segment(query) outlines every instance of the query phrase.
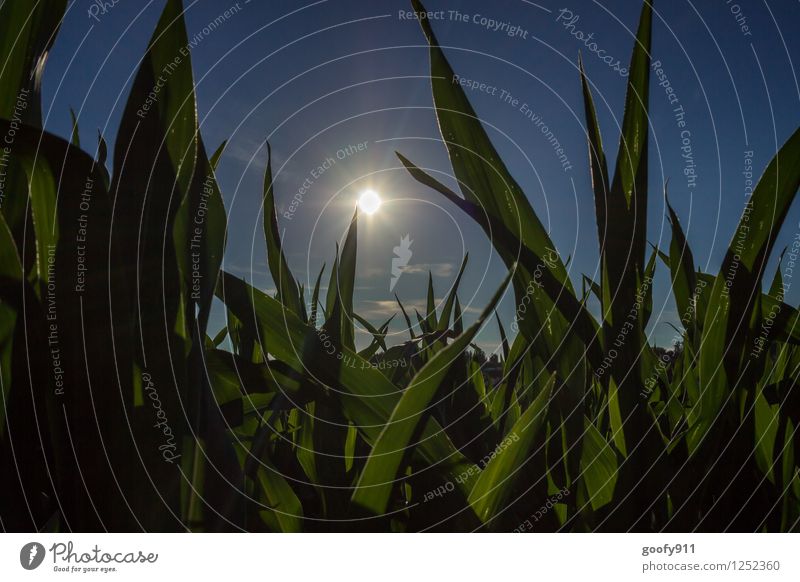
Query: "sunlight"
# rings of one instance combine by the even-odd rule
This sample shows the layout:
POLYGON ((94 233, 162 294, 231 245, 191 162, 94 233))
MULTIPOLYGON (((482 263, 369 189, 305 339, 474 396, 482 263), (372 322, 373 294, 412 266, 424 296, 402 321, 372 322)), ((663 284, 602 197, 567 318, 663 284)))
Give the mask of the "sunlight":
POLYGON ((358 203, 359 209, 368 215, 372 215, 376 213, 380 207, 382 203, 380 196, 374 190, 366 190, 361 193, 358 203))

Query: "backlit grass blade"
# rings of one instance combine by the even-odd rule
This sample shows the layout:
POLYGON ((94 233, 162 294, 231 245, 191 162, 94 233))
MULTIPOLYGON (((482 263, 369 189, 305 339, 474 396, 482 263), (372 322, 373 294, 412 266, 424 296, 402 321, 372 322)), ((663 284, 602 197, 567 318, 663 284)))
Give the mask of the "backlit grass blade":
MULTIPOLYGON (((464 198, 454 195, 420 170, 415 170, 401 157, 415 178, 442 193, 463 209, 482 226, 507 266, 518 263, 514 279, 515 296, 519 305, 529 293, 528 288, 536 272, 543 284, 543 293, 534 288, 533 294, 537 296, 526 317, 521 320, 520 331, 530 339, 539 336, 539 346, 547 362, 560 350, 568 350, 578 356, 588 348, 593 360, 599 363, 593 323, 580 315, 581 308, 569 312, 568 303, 578 303, 564 264, 549 236, 524 193, 503 163, 459 83, 452 82, 456 77, 437 41, 429 21, 423 18, 420 23, 430 46, 431 79, 436 115, 455 175, 464 198), (584 346, 580 346, 576 338, 570 337, 569 329, 584 340, 584 346), (564 344, 564 337, 569 337, 568 348, 564 344), (560 304, 553 310, 551 300, 560 304)), ((418 13, 425 10, 420 1, 413 0, 412 4, 418 13)))
POLYGON ((0 8, 0 77, 0 117, 11 120, 15 108, 20 110, 20 100, 25 101, 21 112, 24 116, 23 122, 34 127, 41 128, 41 109, 39 92, 42 74, 49 50, 54 41, 67 7, 67 0, 44 0, 36 2, 3 2, 0 8))
POLYGON ((108 150, 107 143, 98 129, 98 144, 97 149, 96 164, 101 175, 103 186, 109 192, 111 180, 106 165, 108 150))
MULTIPOLYGON (((11 362, 13 346, 13 330, 17 321, 17 310, 7 304, 8 298, 5 293, 0 293, 0 441, 5 437, 6 398, 12 387, 12 369, 11 362)), ((23 273, 21 262, 13 236, 3 216, 0 212, 0 277, 5 285, 22 285, 23 273)))
POLYGON ((402 303, 397 295, 395 293, 395 298, 401 310, 403 316, 410 336, 412 340, 416 337, 413 329, 413 325, 402 303))
MULTIPOLYGON (((553 258, 554 251, 551 247, 541 254, 523 245, 519 239, 500 221, 482 211, 479 207, 464 199, 397 152, 398 157, 412 176, 421 183, 439 192, 476 221, 492 239, 492 243, 502 256, 520 258, 517 267, 518 273, 514 280, 519 304, 528 292, 530 282, 534 280, 534 271, 538 275, 536 279, 542 290, 550 299, 563 316, 565 322, 571 322, 573 330, 588 347, 590 356, 597 366, 602 358, 595 343, 597 325, 595 321, 571 290, 571 282, 566 287, 552 274, 550 269, 541 267, 553 258)), ((519 328, 528 327, 531 333, 535 334, 542 330, 533 325, 535 318, 532 314, 520 322, 519 328)), ((562 338, 551 317, 550 325, 545 329, 552 330, 552 340, 556 345, 560 344, 562 338)), ((543 306, 540 311, 542 321, 546 320, 548 315, 554 315, 543 306)))
POLYGON ((355 334, 353 320, 353 301, 357 255, 357 237, 358 209, 353 216, 342 248, 338 266, 337 283, 336 291, 341 302, 342 311, 341 316, 341 344, 351 350, 355 350, 355 334))
POLYGON ((70 142, 76 147, 80 148, 80 141, 79 134, 78 121, 74 111, 71 107, 70 110, 70 115, 72 128, 70 142))
MULTIPOLYGON (((110 514, 110 507, 122 504, 120 486, 108 491, 112 481, 108 466, 95 463, 97 438, 104 438, 124 456, 130 450, 118 446, 124 440, 110 428, 124 424, 116 389, 91 391, 90 386, 115 386, 108 298, 109 280, 108 262, 109 200, 92 158, 65 140, 27 125, 0 119, 0 133, 15 136, 12 163, 30 173, 30 187, 14 192, 36 205, 36 240, 47 241, 43 256, 46 285, 30 273, 15 282, 23 263, 14 260, 14 246, 8 239, 4 245, 0 289, 3 311, 12 306, 20 313, 24 303, 25 325, 18 318, 16 330, 7 327, 8 317, 1 322, 0 343, 15 342, 10 361, 0 363, 4 373, 11 369, 13 385, 4 382, 7 409, 6 425, 13 428, 15 454, 30 458, 44 453, 51 471, 47 486, 43 480, 35 484, 25 476, 24 487, 60 491, 59 502, 62 518, 78 529, 99 528, 98 513, 107 516, 110 527, 123 527, 131 522, 124 513, 110 514), (93 266, 81 281, 77 278, 76 242, 80 230, 81 213, 93 227, 95 235, 86 239, 82 249, 85 263, 93 266), (64 363, 60 374, 53 373, 49 335, 57 315, 59 360, 64 363), (94 406, 103 411, 103 426, 84 422, 86 411, 94 406), (93 198, 91 208, 81 210, 79 203, 89 184, 93 198), (96 360, 92 366, 64 365, 68 362, 82 362, 87 352, 96 360), (70 489, 69 484, 79 479, 78 470, 87 483, 82 489, 70 489), (96 325, 91 334, 82 333, 82 320, 96 325), (28 280, 43 291, 40 304, 28 280), (34 441, 25 428, 29 424, 39 432, 34 441), (28 452, 28 440, 40 452, 28 452), (92 301, 82 301, 84 293, 92 301), (102 492, 102 499, 91 500, 102 492)), ((9 440, 0 438, 0 458, 6 467, 9 440)), ((118 362, 125 370, 126 354, 119 354, 118 362)), ((26 253, 39 250, 29 245, 26 253)), ((44 501, 43 509, 47 512, 49 503, 44 501)), ((7 499, 14 503, 10 490, 7 499)))
POLYGON ((475 512, 483 523, 488 523, 497 516, 498 512, 504 509, 523 472, 522 468, 532 455, 536 446, 542 444, 539 440, 539 434, 546 420, 547 410, 556 379, 555 373, 552 373, 529 407, 525 410, 506 435, 502 443, 504 447, 487 465, 480 474, 471 491, 469 501, 475 512))
POLYGON ((263 497, 263 503, 259 510, 260 516, 273 531, 284 532, 298 532, 302 530, 303 507, 300 501, 288 481, 265 455, 267 431, 262 429, 253 446, 253 450, 247 451, 242 445, 237 446, 236 451, 240 461, 249 477, 256 483, 263 497))
POLYGON ((703 338, 699 361, 700 378, 703 389, 701 399, 696 406, 695 420, 688 436, 690 451, 695 450, 712 425, 729 390, 729 380, 740 373, 740 358, 752 350, 745 344, 755 299, 761 296, 761 281, 767 261, 791 204, 800 186, 800 129, 798 129, 780 149, 767 167, 746 206, 711 292, 703 328, 703 338))
POLYGON ((456 294, 454 306, 453 323, 453 330, 456 335, 461 335, 463 332, 463 326, 462 311, 460 303, 457 295, 456 294))
POLYGON ((593 424, 586 418, 581 461, 580 465, 582 482, 585 488, 586 500, 595 511, 614 500, 614 492, 617 479, 617 460, 613 449, 593 424))
MULTIPOLYGON (((259 333, 269 347, 269 354, 276 359, 283 362, 300 375, 312 374, 321 380, 339 388, 338 400, 349 419, 357 426, 368 442, 374 442, 387 422, 398 400, 398 389, 383 374, 347 348, 341 348, 341 355, 353 364, 340 366, 337 377, 330 377, 331 362, 326 359, 303 361, 301 357, 306 342, 320 342, 318 332, 301 321, 297 315, 286 309, 281 303, 249 285, 237 277, 223 271, 216 294, 237 316, 249 325, 257 325, 259 333)), ((459 455, 435 421, 429 420, 424 432, 428 436, 419 447, 420 454, 431 463, 449 458, 454 468, 464 459, 459 455)))
MULTIPOLYGON (((173 438, 181 444, 185 473, 199 479, 203 444, 187 438, 187 448, 182 448, 191 423, 197 427, 206 411, 218 420, 209 405, 210 391, 202 378, 199 358, 205 336, 198 334, 185 287, 187 265, 175 247, 175 224, 194 222, 195 216, 177 217, 185 198, 200 179, 197 165, 199 133, 191 56, 186 50, 188 42, 181 0, 167 0, 133 81, 115 141, 114 172, 111 188, 113 211, 110 241, 112 252, 120 254, 118 279, 123 282, 114 291, 114 331, 119 345, 122 391, 135 417, 133 439, 141 446, 158 448, 159 434, 152 430, 152 413, 144 399, 141 375, 146 373, 154 385, 172 387, 159 393, 163 409, 173 411, 170 421, 173 438), (152 95, 158 83, 160 89, 155 99, 152 95), (188 356, 192 345, 195 349, 190 362, 188 356)), ((153 455, 144 457, 145 469, 165 498, 165 502, 177 516, 184 510, 202 506, 186 500, 190 496, 208 495, 208 491, 187 492, 185 480, 168 463, 153 455)), ((149 512, 139 508, 150 529, 175 529, 175 518, 168 512, 149 512)), ((216 443, 207 442, 205 450, 212 450, 216 443)), ((213 422, 202 422, 210 431, 213 422)), ((138 480, 135 473, 127 479, 138 480)))
POLYGON ((10 281, 16 281, 21 282, 23 277, 23 271, 20 256, 17 247, 10 229, 3 215, 0 212, 0 277, 10 281))
POLYGON ((337 242, 335 246, 335 255, 333 264, 329 278, 328 286, 326 294, 325 311, 325 319, 327 320, 332 317, 334 306, 338 299, 338 285, 339 257, 339 246, 337 242))
POLYGON ((594 195, 596 218, 600 254, 603 258, 606 244, 608 226, 608 219, 609 193, 610 189, 608 169, 595 107, 589 83, 584 70, 582 59, 578 59, 584 100, 590 165, 594 195))
POLYGON ((459 286, 469 257, 469 253, 466 253, 462 261, 462 263, 456 278, 446 300, 437 326, 436 329, 441 332, 447 330, 449 326, 454 304, 459 286))
POLYGON ((298 285, 291 272, 283 252, 275 205, 274 184, 271 167, 271 147, 267 143, 268 157, 264 180, 263 210, 264 216, 263 228, 266 242, 268 265, 275 285, 278 290, 278 299, 290 309, 300 315, 302 298, 300 297, 298 285))
POLYGON ((18 157, 28 177, 29 191, 36 243, 36 270, 39 294, 43 293, 49 279, 48 266, 49 253, 56 248, 59 238, 59 223, 56 207, 58 193, 56 187, 56 180, 47 160, 35 155, 31 157, 18 157))
POLYGON ((380 348, 386 351, 387 349, 385 342, 386 331, 389 325, 396 315, 393 315, 383 324, 377 328, 368 321, 354 312, 353 316, 359 323, 365 327, 368 332, 372 335, 374 340, 380 348))
POLYGON ((509 356, 509 343, 504 329, 498 313, 496 311, 495 315, 498 325, 503 353, 503 361, 507 360, 509 356))
POLYGON ((431 271, 429 273, 426 303, 426 313, 424 318, 426 325, 426 331, 431 332, 437 328, 436 313, 436 308, 433 283, 431 271))
MULTIPOLYGON (((660 441, 652 427, 653 421, 641 398, 643 379, 650 376, 649 355, 644 332, 649 310, 647 297, 651 297, 653 283, 647 280, 647 268, 654 268, 653 261, 645 267, 647 241, 649 109, 650 59, 652 39, 653 0, 643 0, 629 71, 624 112, 614 174, 608 189, 604 183, 605 173, 596 113, 586 77, 582 78, 590 146, 590 159, 593 175, 601 255, 600 268, 601 313, 603 321, 604 357, 609 358, 608 371, 601 376, 601 384, 608 390, 610 377, 615 380, 620 414, 626 419, 624 440, 641 444, 634 449, 630 448, 626 464, 622 468, 624 487, 635 490, 630 495, 630 509, 617 513, 618 527, 629 527, 630 520, 641 519, 641 513, 649 507, 660 486, 653 471, 648 471, 658 460, 660 441), (632 313, 636 315, 632 323, 629 318, 632 313)), ((581 423, 575 423, 570 432, 578 431, 581 423)))
POLYGON ((209 159, 209 164, 212 170, 216 171, 220 160, 227 146, 227 140, 222 142, 212 154, 209 159))
POLYGON ((323 264, 316 280, 312 294, 309 318, 309 323, 312 327, 316 327, 317 323, 317 316, 319 304, 319 300, 321 280, 325 269, 326 264, 323 264))
MULTIPOLYGON (((499 220, 527 247, 542 254, 549 248, 555 247, 524 193, 503 163, 494 146, 481 125, 480 119, 469 102, 460 84, 453 82, 454 72, 443 53, 434 34, 429 20, 421 18, 420 23, 430 45, 430 64, 434 103, 441 132, 448 150, 455 175, 462 187, 464 198, 499 220)), ((548 268, 560 283, 569 286, 566 270, 559 258, 548 268)), ((420 0, 412 0, 413 9, 419 13, 426 12, 420 0)))
POLYGON ((783 297, 784 291, 785 291, 781 269, 782 262, 787 249, 785 247, 781 253, 780 253, 775 273, 768 293, 774 297, 783 297))
POLYGON ((201 335, 205 333, 218 276, 226 246, 227 224, 226 211, 214 171, 214 163, 207 158, 204 144, 201 138, 198 144, 197 171, 176 215, 174 227, 174 241, 179 268, 183 276, 184 294, 189 310, 187 314, 187 321, 193 321, 196 317, 201 335))
POLYGON ((670 245, 669 264, 672 282, 672 290, 680 316, 684 325, 689 324, 687 330, 693 338, 696 318, 689 315, 693 313, 690 304, 694 297, 697 283, 695 273, 694 260, 678 218, 668 201, 667 206, 672 232, 670 245))
MULTIPOLYGON (((632 58, 630 63, 624 115, 615 172, 610 191, 623 195, 631 212, 637 217, 646 217, 647 199, 647 164, 649 116, 648 111, 650 64, 650 56, 652 37, 652 15, 654 0, 644 0, 639 22, 632 58)), ((634 242, 634 252, 644 251, 645 232, 634 242)), ((636 224, 637 232, 644 229, 640 224, 636 224)))
POLYGON ((512 270, 475 323, 449 345, 436 353, 415 376, 400 398, 383 430, 373 447, 352 497, 353 503, 377 515, 385 513, 402 461, 419 427, 425 421, 426 413, 442 382, 459 354, 465 350, 491 314, 502 296, 513 272, 512 270))

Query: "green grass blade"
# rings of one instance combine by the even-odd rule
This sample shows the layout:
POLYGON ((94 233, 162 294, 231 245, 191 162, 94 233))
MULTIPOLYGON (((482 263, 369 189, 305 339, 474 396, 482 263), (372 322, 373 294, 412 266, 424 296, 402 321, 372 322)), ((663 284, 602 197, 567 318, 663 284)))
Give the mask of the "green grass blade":
POLYGON ((328 320, 332 317, 335 304, 338 300, 338 286, 339 258, 339 248, 338 243, 335 245, 336 251, 333 266, 330 274, 326 296, 325 315, 325 319, 328 320))
POLYGON ((373 447, 352 497, 353 503, 376 515, 385 513, 403 459, 414 436, 425 417, 425 413, 437 392, 442 381, 459 355, 466 349, 492 312, 503 294, 513 272, 511 271, 477 321, 449 345, 442 349, 423 366, 403 393, 392 413, 390 418, 373 447))
POLYGON ((398 296, 395 293, 395 298, 400 308, 406 323, 408 331, 412 340, 416 338, 411 320, 398 296))
POLYGON ((266 244, 268 264, 275 285, 278 290, 278 296, 280 301, 295 313, 301 314, 301 299, 297 283, 290 270, 282 249, 281 238, 277 221, 277 214, 275 206, 274 185, 271 167, 271 147, 267 143, 268 157, 264 180, 263 197, 263 209, 264 217, 263 227, 266 244))
POLYGON ((358 211, 356 210, 353 216, 342 248, 338 267, 337 282, 337 293, 342 307, 341 320, 341 342, 343 346, 351 350, 355 350, 355 334, 353 320, 353 299, 355 284, 355 277, 357 258, 357 235, 358 211))
POLYGON ((54 41, 67 7, 67 0, 51 0, 32 3, 28 2, 3 2, 0 8, 0 87, 0 118, 13 119, 15 107, 19 111, 19 100, 25 101, 25 110, 20 111, 24 116, 23 122, 37 128, 41 128, 41 107, 39 93, 42 74, 49 50, 54 41))
MULTIPOLYGON (((434 34, 429 20, 421 19, 420 24, 430 46, 431 79, 435 109, 441 132, 448 150, 455 175, 462 187, 463 197, 504 224, 525 246, 543 255, 547 249, 555 247, 523 191, 505 166, 481 124, 480 119, 469 102, 460 84, 453 82, 454 72, 443 53, 434 34)), ((569 288, 570 282, 563 264, 559 258, 547 267, 560 283, 569 288)), ((412 0, 413 7, 419 14, 426 9, 419 0, 412 0)), ((506 260, 508 265, 516 259, 507 255, 506 260)))
POLYGON ((212 170, 216 171, 220 160, 227 146, 227 140, 222 142, 212 154, 209 159, 209 164, 212 170))
POLYGON ((429 275, 427 291, 426 312, 425 319, 427 331, 430 332, 437 328, 436 313, 436 308, 433 283, 432 280, 432 275, 429 270, 429 275))
POLYGON ((80 141, 79 134, 78 121, 74 111, 70 106, 70 113, 72 129, 71 132, 71 137, 70 142, 76 147, 80 148, 80 141))
POLYGON ((562 285, 549 268, 540 267, 556 259, 554 250, 545 248, 543 255, 527 247, 500 221, 482 211, 480 207, 461 197, 398 153, 398 157, 412 176, 419 182, 442 194, 477 222, 491 238, 493 244, 502 257, 519 261, 514 281, 518 304, 522 303, 536 272, 536 279, 545 295, 558 308, 556 313, 542 301, 540 306, 538 301, 531 302, 538 310, 521 320, 520 328, 532 337, 540 333, 543 327, 551 333, 547 334, 548 345, 539 345, 544 349, 554 352, 558 349, 569 326, 572 330, 588 348, 588 353, 595 365, 599 365, 602 358, 595 340, 597 335, 597 323, 573 293, 571 282, 562 285), (559 312, 564 316, 560 323, 555 315, 559 312), (543 324, 549 319, 548 326, 543 324))
POLYGON ((187 321, 198 320, 200 333, 204 334, 206 329, 218 276, 225 250, 227 230, 227 217, 222 195, 215 176, 212 162, 207 158, 204 144, 201 138, 198 144, 197 171, 176 215, 173 230, 177 261, 182 276, 184 300, 189 307, 187 314, 187 321))
POLYGON ((614 178, 611 191, 623 193, 628 206, 635 215, 646 217, 647 181, 648 125, 649 121, 648 110, 650 63, 650 56, 652 37, 652 10, 653 0, 645 0, 641 13, 629 72, 624 115, 614 178))
POLYGON ((308 323, 313 327, 316 327, 317 323, 317 316, 319 303, 320 287, 321 281, 326 265, 323 264, 316 280, 312 294, 310 314, 308 323))
POLYGON ((756 299, 761 299, 760 282, 769 256, 800 184, 800 129, 798 129, 780 149, 767 167, 748 202, 710 294, 703 330, 703 337, 699 361, 700 378, 703 389, 700 400, 695 406, 694 421, 688 436, 689 450, 694 451, 712 426, 729 391, 729 378, 734 378, 740 373, 739 360, 750 349, 746 344, 747 330, 756 299))
POLYGON ((552 373, 540 392, 536 396, 531 405, 526 409, 515 423, 503 441, 504 447, 486 466, 475 483, 469 497, 469 501, 476 513, 483 523, 488 523, 504 508, 523 471, 521 470, 530 457, 538 441, 539 434, 545 422, 549 402, 556 378, 555 373, 552 373))
MULTIPOLYGON (((342 357, 352 364, 338 366, 338 377, 331 377, 330 370, 334 367, 330 359, 324 357, 302 360, 303 348, 311 342, 320 342, 318 332, 301 321, 297 315, 286 309, 281 303, 249 285, 240 279, 223 271, 217 291, 218 296, 245 325, 255 325, 268 346, 270 355, 290 367, 296 373, 302 375, 312 374, 323 382, 339 388, 338 401, 345 414, 359 429, 367 442, 374 443, 387 422, 399 398, 399 390, 383 374, 347 348, 341 348, 342 357)), ((420 455, 430 463, 450 459, 451 470, 456 471, 463 459, 435 421, 430 420, 423 431, 426 437, 419 449, 420 455)))
MULTIPOLYGON (((672 232, 672 236, 670 244, 669 265, 672 282, 672 289, 681 319, 691 314, 690 304, 695 294, 696 280, 693 256, 677 216, 668 201, 667 206, 672 232)), ((693 316, 690 321, 683 321, 685 327, 689 323, 688 329, 691 338, 694 333, 694 325, 692 325, 696 320, 693 316)))
POLYGON ((461 335, 463 332, 463 326, 462 311, 460 303, 457 295, 456 294, 454 306, 453 325, 453 330, 456 335, 461 335))
POLYGON ((593 98, 583 65, 582 59, 579 59, 579 65, 584 101, 589 151, 590 166, 594 196, 600 255, 604 257, 604 250, 606 246, 607 232, 609 226, 607 217, 609 202, 609 193, 610 189, 607 163, 603 147, 602 139, 593 98))
POLYGON ((450 319, 453 312, 454 303, 464 270, 468 261, 469 253, 466 253, 462 261, 462 263, 456 278, 446 300, 436 329, 441 332, 447 330, 450 324, 450 319))
POLYGON ((596 510, 611 502, 614 498, 614 491, 617 480, 617 460, 613 449, 590 421, 585 419, 585 431, 583 439, 582 455, 580 464, 582 481, 591 507, 596 510))
POLYGON ((507 360, 509 356, 509 343, 504 329, 498 313, 495 310, 495 316, 498 324, 499 332, 501 340, 501 344, 503 352, 503 361, 507 360))

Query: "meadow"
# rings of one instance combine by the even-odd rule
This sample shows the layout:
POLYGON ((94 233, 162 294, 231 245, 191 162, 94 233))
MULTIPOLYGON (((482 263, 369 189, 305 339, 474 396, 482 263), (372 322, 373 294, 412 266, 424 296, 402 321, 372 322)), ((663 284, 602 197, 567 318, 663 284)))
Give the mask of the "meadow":
POLYGON ((81 147, 76 131, 69 142, 42 129, 40 85, 43 61, 68 2, 5 3, 0 8, 0 131, 3 137, 0 228, 0 518, 6 531, 495 531, 798 531, 800 520, 800 325, 798 309, 784 302, 784 274, 765 269, 800 183, 800 130, 795 131, 760 174, 718 273, 700 272, 676 214, 669 207, 670 247, 654 248, 647 243, 647 203, 666 193, 648 191, 648 104, 651 85, 652 1, 644 1, 629 66, 623 122, 613 169, 607 163, 590 84, 582 68, 575 91, 582 90, 600 259, 599 278, 575 280, 525 194, 502 161, 437 41, 430 18, 419 22, 429 46, 432 101, 460 192, 441 184, 411 152, 396 154, 412 178, 480 225, 509 272, 472 325, 464 325, 458 285, 469 260, 466 256, 445 300, 437 306, 431 282, 425 311, 412 313, 397 300, 409 337, 387 344, 388 321, 369 322, 354 310, 359 214, 355 212, 345 239, 311 289, 302 286, 282 250, 276 188, 269 164, 263 181, 263 227, 269 271, 278 292, 269 295, 222 268, 227 237, 234 236, 214 172, 226 143, 207 147, 198 128, 195 84, 181 0, 168 0, 133 83, 109 160, 102 135, 96 158, 81 147), (667 268, 681 323, 673 352, 650 346, 645 331, 652 313, 652 277, 659 264, 667 268), (502 376, 495 384, 483 374, 486 361, 471 345, 484 325, 501 325, 502 376), (508 291, 518 305, 513 328, 494 317, 497 303, 508 291), (227 313, 222 330, 208 330, 215 298, 227 313), (368 347, 356 346, 356 324, 370 331, 368 347), (589 311, 590 298, 600 303, 600 318, 589 311))

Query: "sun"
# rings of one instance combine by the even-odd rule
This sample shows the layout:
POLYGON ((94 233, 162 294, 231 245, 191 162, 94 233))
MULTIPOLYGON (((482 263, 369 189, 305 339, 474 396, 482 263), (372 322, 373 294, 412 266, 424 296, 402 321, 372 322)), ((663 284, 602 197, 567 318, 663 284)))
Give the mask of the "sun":
POLYGON ((382 203, 380 196, 374 190, 364 190, 361 194, 358 200, 358 205, 359 209, 368 215, 372 215, 376 213, 380 207, 382 203))

